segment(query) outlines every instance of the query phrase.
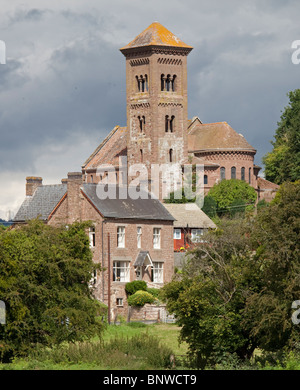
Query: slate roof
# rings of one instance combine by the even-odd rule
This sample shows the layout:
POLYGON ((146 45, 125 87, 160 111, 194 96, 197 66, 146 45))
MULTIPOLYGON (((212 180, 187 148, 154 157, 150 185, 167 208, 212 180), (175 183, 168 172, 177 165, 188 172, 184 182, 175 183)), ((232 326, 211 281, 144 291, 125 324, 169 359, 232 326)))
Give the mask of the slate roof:
POLYGON ((158 22, 154 22, 143 31, 127 45, 121 48, 121 51, 134 48, 148 46, 165 46, 186 48, 191 50, 193 48, 186 44, 177 37, 162 25, 158 22))
POLYGON ((216 226, 212 220, 194 203, 187 203, 185 204, 164 204, 165 207, 169 212, 175 219, 173 226, 180 228, 186 227, 193 228, 216 228, 216 226))
POLYGON ((43 185, 38 187, 32 196, 26 197, 20 208, 14 218, 14 222, 23 222, 29 220, 34 219, 38 217, 43 220, 47 220, 54 209, 60 201, 67 191, 67 184, 59 184, 57 185, 43 185))
POLYGON ((82 191, 86 196, 103 216, 108 218, 127 219, 137 219, 160 220, 174 221, 174 217, 169 213, 161 202, 157 199, 151 199, 150 194, 143 192, 149 197, 146 199, 131 199, 127 193, 126 199, 121 199, 120 193, 119 191, 120 187, 116 186, 116 199, 100 199, 97 193, 97 188, 98 184, 87 183, 82 185, 82 191))
POLYGON ((226 122, 209 123, 203 124, 197 121, 192 124, 189 129, 188 136, 188 150, 193 152, 198 151, 218 151, 235 150, 256 152, 255 148, 250 145, 243 136, 244 135, 239 134, 226 122))

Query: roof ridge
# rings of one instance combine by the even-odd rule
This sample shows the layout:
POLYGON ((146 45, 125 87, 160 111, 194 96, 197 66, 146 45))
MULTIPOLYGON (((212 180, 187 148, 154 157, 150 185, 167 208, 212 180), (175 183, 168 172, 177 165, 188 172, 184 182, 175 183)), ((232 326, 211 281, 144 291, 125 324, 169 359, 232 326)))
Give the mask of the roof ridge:
POLYGON ((87 159, 82 166, 83 169, 91 160, 99 151, 109 140, 115 133, 118 129, 123 128, 118 125, 116 125, 104 139, 98 146, 94 151, 87 159))

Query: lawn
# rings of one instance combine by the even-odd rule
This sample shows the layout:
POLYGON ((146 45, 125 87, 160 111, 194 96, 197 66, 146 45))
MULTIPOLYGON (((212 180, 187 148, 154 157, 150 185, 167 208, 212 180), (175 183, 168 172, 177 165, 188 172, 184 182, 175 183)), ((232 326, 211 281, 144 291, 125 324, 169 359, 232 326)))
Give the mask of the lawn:
POLYGON ((109 325, 103 334, 103 340, 106 346, 105 351, 99 349, 99 339, 94 338, 87 342, 81 344, 79 357, 78 350, 75 351, 76 346, 72 345, 66 345, 68 358, 66 359, 61 352, 56 352, 53 350, 44 351, 29 359, 15 359, 14 363, 6 364, 0 364, 0 370, 105 370, 116 369, 123 370, 134 369, 138 370, 143 369, 161 369, 162 362, 171 350, 178 362, 181 361, 187 350, 187 346, 185 343, 179 344, 178 339, 180 328, 174 324, 154 324, 148 325, 134 322, 129 324, 113 325, 109 325), (145 342, 146 350, 149 352, 147 356, 141 356, 141 350, 136 346, 145 342), (102 352, 107 354, 107 358, 103 358, 101 362, 95 360, 102 352), (156 340, 160 347, 149 351, 156 340), (124 354, 124 345, 130 351, 124 354), (115 345, 120 345, 120 350, 115 350, 115 345), (135 347, 129 341, 134 339, 135 347), (156 357, 155 355, 161 352, 161 356, 156 357), (122 344, 119 340, 123 340, 122 344), (132 352, 129 348, 133 348, 132 352))

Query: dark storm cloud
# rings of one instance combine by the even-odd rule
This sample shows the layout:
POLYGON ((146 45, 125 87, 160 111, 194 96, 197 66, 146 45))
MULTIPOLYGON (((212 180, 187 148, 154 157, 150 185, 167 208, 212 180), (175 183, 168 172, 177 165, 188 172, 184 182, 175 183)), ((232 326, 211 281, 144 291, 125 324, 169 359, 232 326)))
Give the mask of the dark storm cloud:
POLYGON ((299 87, 300 66, 293 65, 291 61, 291 42, 299 38, 298 19, 300 12, 300 4, 297 0, 284 1, 233 0, 227 1, 178 0, 142 2, 138 0, 75 0, 71 2, 54 0, 45 4, 39 0, 30 0, 30 6, 21 1, 9 2, 3 8, 0 17, 0 38, 6 42, 8 56, 6 65, 0 65, 0 165, 3 173, 0 179, 6 180, 6 197, 0 194, 0 210, 16 193, 17 183, 23 189, 25 175, 49 175, 56 183, 70 169, 78 170, 83 162, 115 125, 126 125, 125 59, 118 49, 130 41, 156 19, 181 39, 195 48, 188 57, 188 105, 189 117, 197 115, 204 122, 226 121, 238 132, 243 134, 249 143, 258 149, 256 163, 261 164, 261 158, 271 147, 270 143, 282 110, 287 103, 286 92, 299 87), (9 189, 9 179, 16 176, 16 184, 9 189))

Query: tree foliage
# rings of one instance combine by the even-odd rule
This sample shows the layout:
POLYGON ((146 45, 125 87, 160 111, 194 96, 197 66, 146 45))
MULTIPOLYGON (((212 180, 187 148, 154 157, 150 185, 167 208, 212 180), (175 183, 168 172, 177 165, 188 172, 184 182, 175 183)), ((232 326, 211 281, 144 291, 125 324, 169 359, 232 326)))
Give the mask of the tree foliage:
POLYGON ((55 228, 46 225, 36 219, 25 226, 6 231, 0 233, 0 299, 6 303, 6 325, 0 325, 0 359, 6 361, 15 355, 28 353, 37 344, 49 346, 66 341, 81 340, 95 334, 100 335, 101 325, 95 318, 100 306, 93 298, 89 284, 94 266, 86 232, 87 224, 81 223, 71 224, 67 230, 65 227, 55 228))
POLYGON ((228 180, 223 180, 219 183, 215 184, 210 190, 207 195, 215 201, 218 215, 233 214, 237 212, 244 212, 247 205, 252 205, 255 203, 257 196, 255 189, 243 180, 233 179, 228 180))
POLYGON ((275 134, 274 139, 271 143, 274 149, 263 157, 263 162, 265 166, 265 173, 266 179, 271 181, 277 184, 281 184, 285 181, 294 181, 300 179, 300 89, 297 89, 288 93, 289 103, 285 108, 278 123, 278 127, 275 134))
POLYGON ((214 218, 216 215, 217 204, 213 197, 212 197, 209 195, 208 195, 204 197, 203 208, 202 206, 202 211, 211 218, 214 218))
POLYGON ((256 218, 227 220, 223 219, 217 229, 206 234, 205 241, 190 253, 190 259, 185 266, 181 275, 177 275, 172 282, 165 286, 162 291, 168 310, 174 313, 181 328, 181 340, 188 342, 190 360, 198 367, 202 368, 209 364, 215 364, 225 354, 236 354, 243 359, 250 357, 256 347, 268 351, 276 351, 286 348, 294 348, 299 338, 299 329, 291 321, 291 303, 300 298, 300 267, 299 263, 300 253, 299 239, 300 227, 300 184, 284 184, 276 202, 259 210, 256 218))

